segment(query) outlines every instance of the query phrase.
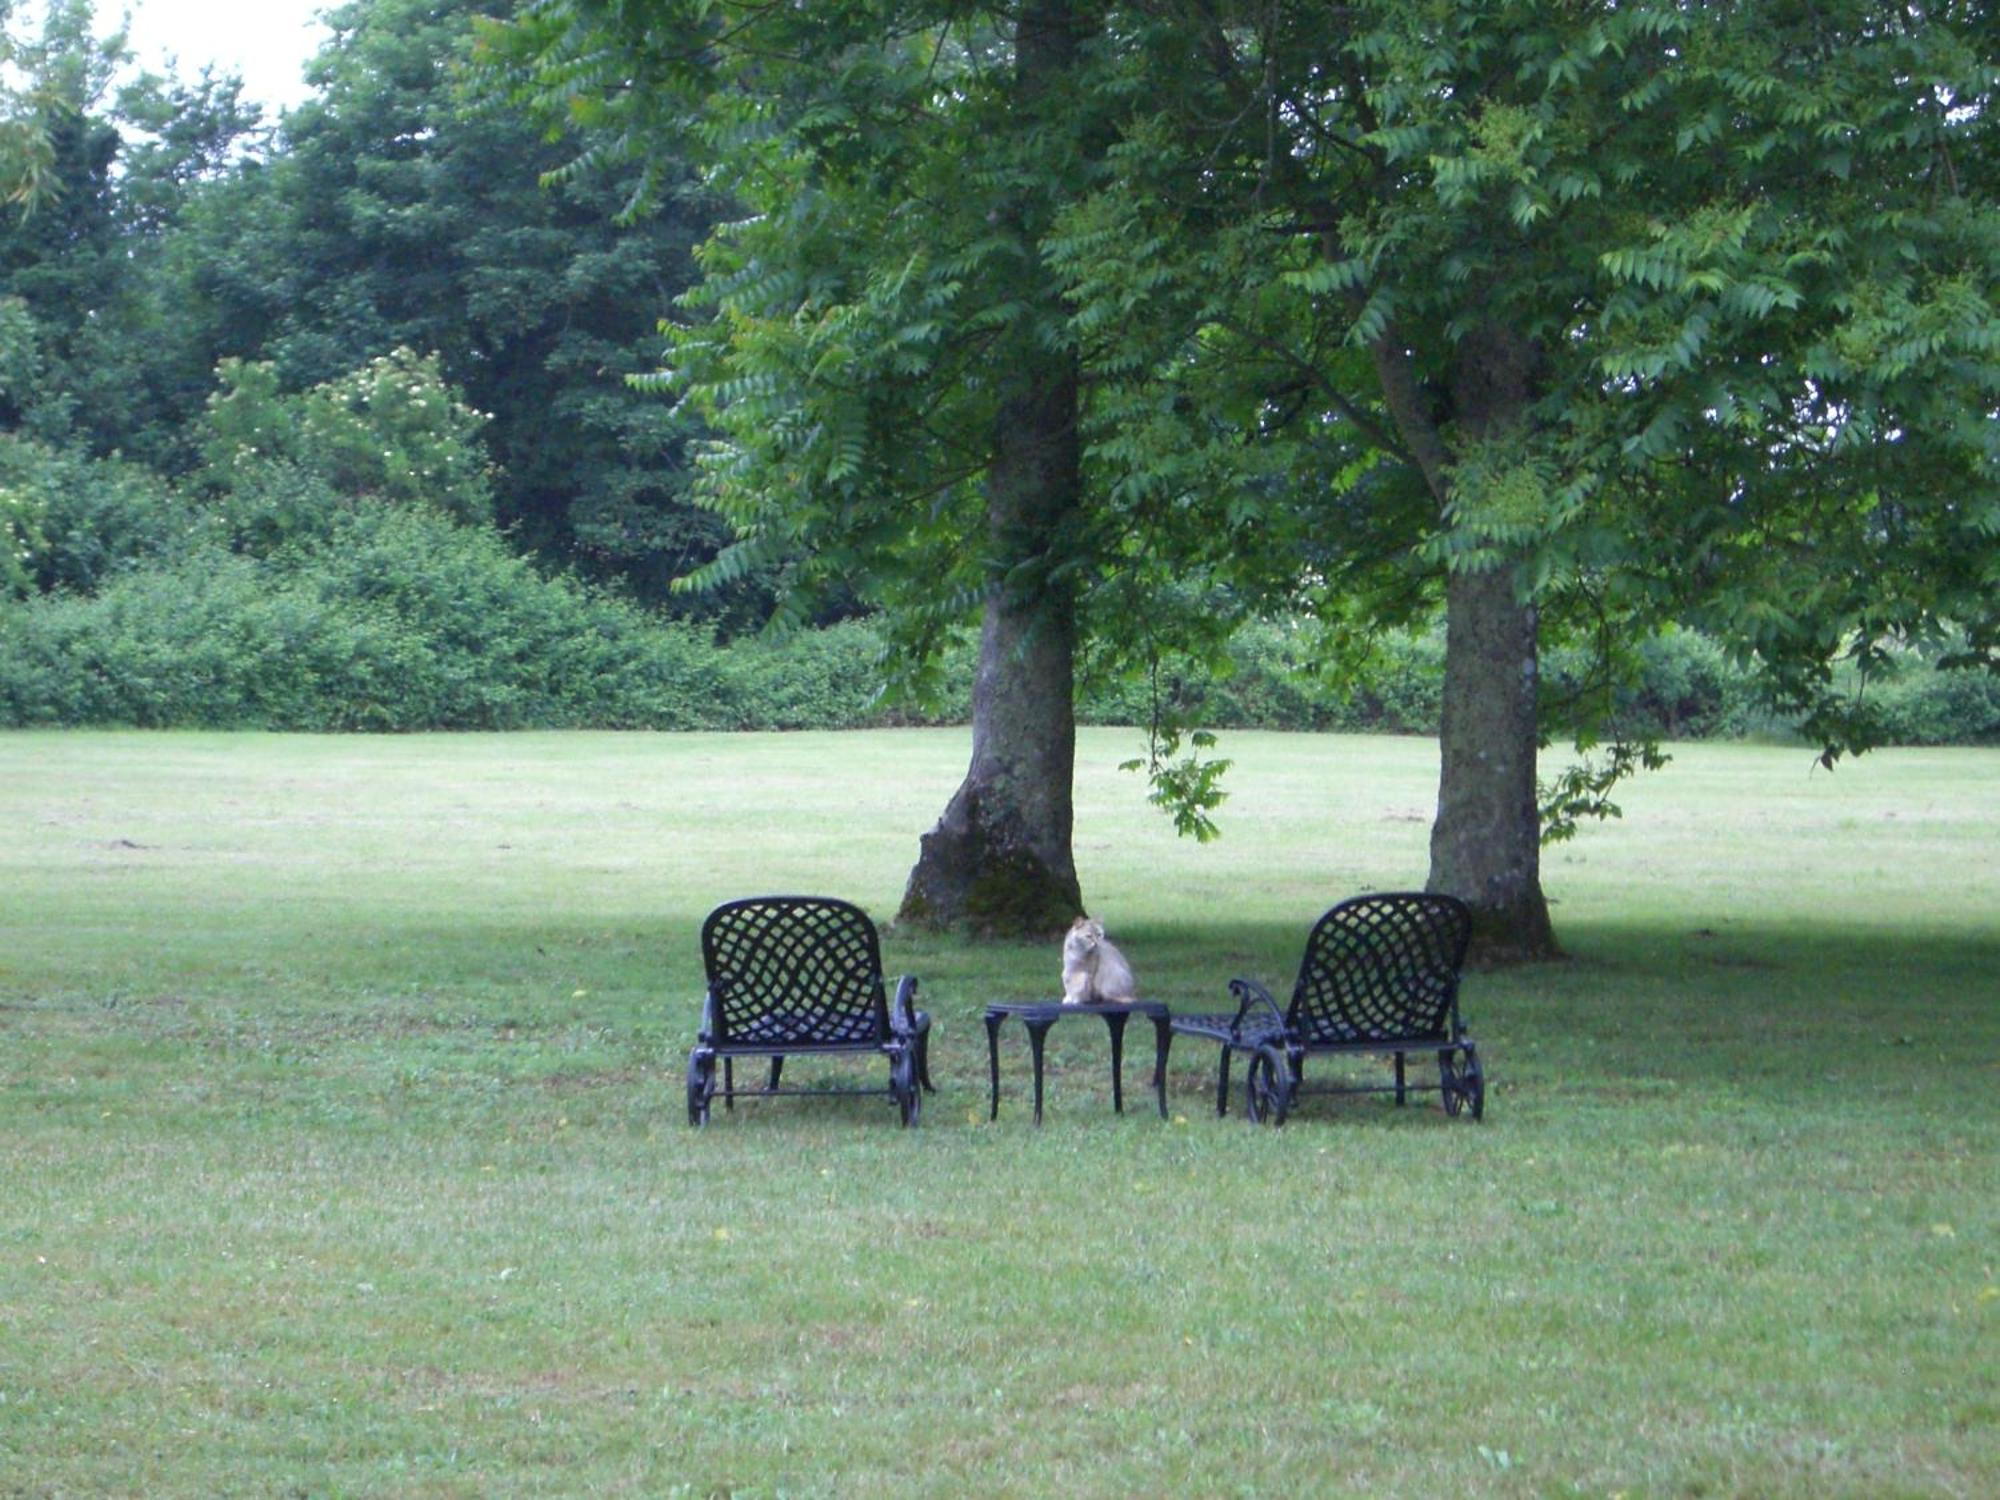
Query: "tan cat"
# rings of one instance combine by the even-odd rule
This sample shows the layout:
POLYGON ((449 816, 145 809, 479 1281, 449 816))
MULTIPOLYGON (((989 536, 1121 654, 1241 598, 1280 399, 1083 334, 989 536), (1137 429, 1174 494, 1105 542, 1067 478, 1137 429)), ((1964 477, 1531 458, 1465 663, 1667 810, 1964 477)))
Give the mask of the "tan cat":
POLYGON ((1106 938, 1103 923, 1080 916, 1066 935, 1063 945, 1062 983, 1064 1003, 1130 1003, 1139 997, 1133 970, 1119 949, 1106 938))

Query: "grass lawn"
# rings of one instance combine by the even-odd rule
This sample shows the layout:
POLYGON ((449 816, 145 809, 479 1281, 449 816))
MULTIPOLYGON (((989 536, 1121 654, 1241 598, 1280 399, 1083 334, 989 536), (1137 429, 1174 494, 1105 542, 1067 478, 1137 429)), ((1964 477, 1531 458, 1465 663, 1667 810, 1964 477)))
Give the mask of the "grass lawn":
MULTIPOLYGON (((1212 1116, 1213 1049, 1179 1044, 1163 1124, 1143 1083, 1150 1028, 1133 1030, 1126 1116, 1112 1115, 1102 1026, 1073 1021, 1052 1033, 1047 1125, 1030 1126, 1024 1042, 1008 1028, 999 1122, 987 1123, 982 1005, 1056 993, 1056 946, 970 946, 890 931, 888 967, 922 975, 940 1092, 908 1133, 885 1098, 747 1104, 698 1134, 685 1127, 682 1072, 699 1005, 698 921, 721 898, 786 889, 843 895, 888 918, 917 846, 963 772, 964 735, 355 737, 0 734, 0 1494, 981 1494, 1995 1495, 2000 1471, 2000 752, 1886 751, 1824 773, 1796 748, 1692 746, 1625 795, 1627 816, 1549 852, 1543 873, 1570 962, 1468 978, 1463 999, 1490 1076, 1486 1122, 1447 1121, 1434 1102, 1309 1098, 1282 1132, 1212 1116)), ((1344 894, 1422 883, 1436 751, 1425 741, 1237 734, 1222 841, 1181 843, 1116 765, 1132 737, 1091 731, 1081 747, 1077 847, 1086 893, 1155 999, 1216 1010, 1235 972, 1286 987, 1311 919, 1344 894)))

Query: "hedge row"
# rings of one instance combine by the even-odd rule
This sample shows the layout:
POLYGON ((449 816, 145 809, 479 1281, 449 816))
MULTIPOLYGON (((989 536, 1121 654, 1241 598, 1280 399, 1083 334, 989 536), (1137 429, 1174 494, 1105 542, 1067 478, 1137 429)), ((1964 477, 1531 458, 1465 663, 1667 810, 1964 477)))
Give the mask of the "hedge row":
MULTIPOLYGON (((491 533, 421 510, 362 504, 331 516, 305 539, 260 553, 217 531, 98 577, 94 591, 50 593, 0 607, 0 725, 327 730, 490 730, 524 728, 799 729, 964 719, 972 670, 971 646, 960 646, 945 675, 958 690, 920 715, 882 705, 877 635, 863 622, 771 642, 718 645, 698 628, 665 622, 567 578, 547 578, 491 533)), ((1080 714, 1087 723, 1146 723, 1156 691, 1185 716, 1217 728, 1435 732, 1442 671, 1442 641, 1433 634, 1388 639, 1357 692, 1342 694, 1317 676, 1308 632, 1262 624, 1237 636, 1233 672, 1219 680, 1166 671, 1157 682, 1087 685, 1080 714)), ((1623 728, 1677 739, 1783 732, 1758 705, 1749 680, 1711 641, 1684 633, 1647 644, 1641 681, 1619 703, 1623 728)), ((1941 673, 1915 663, 1899 679, 1870 689, 1891 744, 2000 742, 2000 683, 1984 673, 1941 673)), ((1557 651, 1547 666, 1557 686, 1578 665, 1557 651)))
POLYGON ((725 650, 694 628, 656 620, 634 606, 561 577, 546 578, 495 535, 426 512, 370 505, 344 513, 311 546, 258 557, 208 542, 108 579, 94 594, 49 594, 0 610, 0 724, 11 726, 110 726, 412 731, 580 727, 702 729, 833 727, 866 719, 875 644, 860 631, 783 650, 759 644, 725 650))

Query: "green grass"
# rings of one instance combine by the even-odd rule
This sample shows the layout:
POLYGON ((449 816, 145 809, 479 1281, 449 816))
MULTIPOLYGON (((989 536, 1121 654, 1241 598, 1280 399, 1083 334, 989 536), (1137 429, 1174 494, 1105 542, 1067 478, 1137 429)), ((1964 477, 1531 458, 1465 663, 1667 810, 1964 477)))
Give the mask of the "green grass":
MULTIPOLYGON (((1053 1033, 1047 1126, 1028 1124, 1025 1045, 1009 1028, 999 1122, 986 1123, 983 1003, 1055 992, 1057 952, 887 934, 890 969, 921 973, 942 1090, 908 1134, 885 1099, 751 1104, 698 1135, 685 1128, 681 1074, 699 1003, 698 921, 726 896, 789 889, 847 895, 887 918, 924 831, 963 772, 962 734, 911 732, 830 736, 539 735, 392 739, 110 734, 0 737, 0 1494, 1078 1494, 1991 1495, 2000 1478, 2000 753, 1887 751, 1825 774, 1797 749, 1695 746, 1626 794, 1627 817, 1549 852, 1544 875, 1571 962, 1468 978, 1464 999, 1492 1080, 1484 1125, 1370 1098, 1311 1099, 1283 1132, 1212 1117, 1213 1049, 1176 1049, 1167 1125, 1152 1112, 1136 1030, 1125 1117, 1111 1115, 1102 1028, 1076 1022, 1053 1033)), ((1286 984, 1311 918, 1343 894, 1422 882, 1436 753, 1426 741, 1238 735, 1222 842, 1180 844, 1115 765, 1130 737, 1084 736, 1077 844, 1086 892, 1156 999, 1214 1010, 1238 971, 1286 984)))

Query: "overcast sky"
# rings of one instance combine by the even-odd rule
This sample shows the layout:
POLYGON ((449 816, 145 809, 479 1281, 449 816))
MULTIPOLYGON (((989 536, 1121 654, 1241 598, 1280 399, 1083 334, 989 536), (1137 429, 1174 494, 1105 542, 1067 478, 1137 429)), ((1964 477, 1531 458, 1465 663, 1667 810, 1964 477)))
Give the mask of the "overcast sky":
POLYGON ((242 75, 247 95, 264 104, 273 119, 279 109, 299 104, 309 93, 301 78, 305 62, 317 51, 327 33, 313 17, 335 0, 124 0, 97 0, 97 31, 114 30, 121 8, 131 11, 129 40, 141 65, 160 70, 165 56, 177 55, 181 77, 193 77, 205 62, 242 75))

